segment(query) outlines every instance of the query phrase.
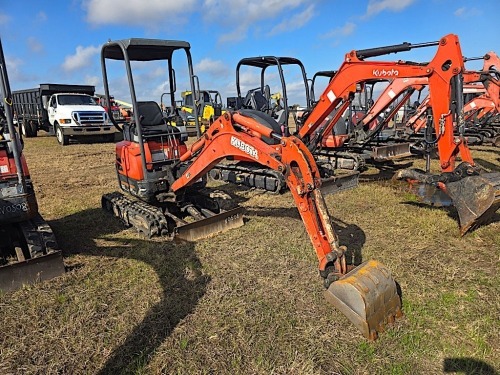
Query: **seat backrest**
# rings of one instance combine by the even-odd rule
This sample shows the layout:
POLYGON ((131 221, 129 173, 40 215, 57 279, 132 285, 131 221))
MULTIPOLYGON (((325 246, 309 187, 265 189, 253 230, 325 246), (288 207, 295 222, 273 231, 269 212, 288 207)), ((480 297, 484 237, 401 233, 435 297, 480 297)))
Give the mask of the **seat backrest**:
POLYGON ((165 124, 163 117, 162 111, 158 105, 155 101, 141 101, 137 103, 139 116, 141 124, 143 127, 160 125, 165 124))
POLYGON ((252 105, 253 109, 255 109, 261 111, 268 109, 268 101, 262 92, 263 91, 258 90, 258 91, 253 92, 252 97, 253 101, 252 105))

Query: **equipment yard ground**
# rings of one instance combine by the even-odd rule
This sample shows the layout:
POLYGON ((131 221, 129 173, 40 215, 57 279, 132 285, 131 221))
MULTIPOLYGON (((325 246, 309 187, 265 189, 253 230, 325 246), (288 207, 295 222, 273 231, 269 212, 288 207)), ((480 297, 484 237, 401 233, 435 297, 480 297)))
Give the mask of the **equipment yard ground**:
MULTIPOLYGON (((117 190, 113 143, 80 143, 63 147, 42 132, 38 138, 25 139, 25 153, 31 172, 41 213, 53 228, 63 253, 68 272, 61 277, 0 296, 0 373, 79 373, 282 374, 388 374, 491 373, 500 368, 499 294, 500 214, 496 213, 492 223, 462 237, 458 235, 456 212, 419 205, 404 183, 380 180, 379 170, 370 170, 358 188, 325 197, 342 243, 355 253, 356 260, 373 258, 388 266, 403 291, 403 316, 375 342, 368 342, 344 316, 324 301, 322 288, 318 281, 317 260, 290 194, 274 195, 231 185, 219 186, 245 208, 246 226, 194 243, 177 243, 144 239, 101 210, 101 195, 117 190)), ((493 171, 500 171, 500 155, 497 147, 473 147, 473 156, 479 164, 493 171)), ((425 163, 418 159, 413 165, 422 169, 425 163)))

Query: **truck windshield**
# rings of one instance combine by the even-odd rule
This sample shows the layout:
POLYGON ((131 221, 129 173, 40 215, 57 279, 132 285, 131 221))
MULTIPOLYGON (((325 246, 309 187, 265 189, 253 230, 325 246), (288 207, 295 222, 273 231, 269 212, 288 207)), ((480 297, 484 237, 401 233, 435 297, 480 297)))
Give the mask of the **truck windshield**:
POLYGON ((97 105, 97 103, 91 96, 85 95, 58 95, 58 104, 61 105, 97 105))

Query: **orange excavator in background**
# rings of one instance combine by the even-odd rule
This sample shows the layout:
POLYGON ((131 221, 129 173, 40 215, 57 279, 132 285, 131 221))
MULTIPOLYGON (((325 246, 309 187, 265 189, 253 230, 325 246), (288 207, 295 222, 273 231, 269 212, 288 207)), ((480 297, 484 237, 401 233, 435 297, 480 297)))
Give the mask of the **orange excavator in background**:
POLYGON ((317 158, 334 158, 341 149, 353 150, 359 145, 366 145, 377 133, 360 124, 346 134, 336 135, 333 131, 335 125, 349 106, 354 94, 361 91, 365 82, 370 80, 416 78, 427 78, 430 94, 432 98, 432 136, 427 142, 437 147, 442 174, 434 175, 424 171, 410 169, 399 171, 396 178, 420 182, 437 186, 450 196, 459 214, 462 234, 473 227, 488 220, 500 206, 500 173, 480 174, 480 170, 474 163, 464 135, 465 125, 463 121, 463 80, 464 64, 458 36, 449 33, 438 41, 413 45, 409 43, 363 50, 354 50, 346 54, 344 62, 333 77, 317 103, 303 119, 297 136, 307 144, 309 148, 317 158), (429 63, 419 63, 403 61, 388 62, 384 61, 364 61, 368 58, 430 46, 439 46, 434 57, 429 63), (457 167, 455 161, 459 154, 463 162, 457 167), (335 115, 327 122, 323 121, 334 111, 335 115))
POLYGON ((385 325, 401 314, 401 304, 395 283, 388 269, 373 259, 354 268, 346 263, 345 247, 340 244, 320 189, 321 178, 313 156, 301 140, 293 136, 283 136, 275 119, 259 111, 246 109, 225 113, 215 121, 197 141, 188 149, 181 139, 178 128, 172 124, 180 120, 174 117, 163 118, 156 102, 138 101, 132 77, 131 61, 151 61, 166 60, 172 105, 175 103, 175 71, 188 71, 192 93, 196 90, 189 45, 188 42, 145 39, 130 39, 108 42, 102 46, 101 57, 105 93, 109 98, 106 61, 110 59, 124 61, 130 89, 133 108, 133 120, 123 128, 124 140, 116 144, 116 169, 121 189, 136 198, 129 198, 121 193, 103 195, 103 208, 110 211, 127 223, 150 235, 156 234, 193 240, 243 224, 240 210, 223 212, 214 203, 210 206, 210 196, 205 185, 205 174, 224 158, 235 158, 258 164, 282 174, 294 200, 317 256, 320 274, 324 281, 326 298, 348 317, 368 339, 375 339, 385 325), (173 54, 184 56, 189 69, 173 69, 172 58, 173 54), (188 214, 192 216, 189 222, 180 216, 188 214))
MULTIPOLYGON (((495 145, 500 144, 500 136, 494 122, 495 117, 500 111, 500 76, 495 67, 495 59, 490 56, 497 56, 492 52, 480 58, 466 58, 465 61, 484 59, 483 71, 473 71, 467 70, 462 73, 463 79, 463 88, 464 102, 463 111, 464 133, 469 144, 481 144, 485 142, 495 145), (489 62, 490 58, 494 61, 489 62)), ((412 116, 406 121, 406 127, 416 135, 421 134, 421 130, 425 129, 427 124, 426 113, 432 109, 432 101, 429 94, 425 98, 412 116)), ((408 79, 402 81, 408 84, 411 83, 408 79)), ((395 79, 391 85, 396 81, 401 81, 401 79, 395 79)))
MULTIPOLYGON (((293 57, 273 56, 245 57, 239 61, 236 68, 236 86, 237 96, 232 99, 234 109, 249 109, 269 115, 275 120, 269 124, 276 134, 288 135, 295 130, 297 115, 300 111, 296 105, 289 105, 286 78, 291 76, 290 71, 301 77, 293 82, 297 86, 303 86, 302 95, 295 100, 304 100, 303 104, 307 106, 310 102, 310 92, 305 69, 301 61, 293 57), (245 95, 242 95, 242 83, 243 69, 249 69, 253 72, 257 71, 260 81, 258 86, 247 91, 245 95), (277 86, 279 95, 271 95, 270 85, 277 86)), ((212 168, 209 173, 211 178, 237 184, 261 189, 275 193, 282 193, 288 188, 282 174, 272 169, 263 167, 257 164, 237 159, 228 162, 220 163, 212 168)), ((327 195, 354 188, 358 185, 359 172, 345 173, 337 173, 329 163, 323 164, 317 162, 322 178, 322 192, 327 195)))
POLYGON ((61 253, 51 228, 38 212, 38 206, 23 150, 22 140, 13 123, 12 98, 2 44, 0 40, 0 97, 2 101, 0 108, 0 292, 16 290, 26 284, 50 279, 64 273, 65 269, 61 253))

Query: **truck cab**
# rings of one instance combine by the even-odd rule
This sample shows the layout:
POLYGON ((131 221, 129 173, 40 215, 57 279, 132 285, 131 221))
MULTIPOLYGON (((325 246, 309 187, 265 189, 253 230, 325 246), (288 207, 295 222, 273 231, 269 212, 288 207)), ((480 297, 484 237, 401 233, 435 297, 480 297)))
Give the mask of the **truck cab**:
POLYGON ((56 136, 58 142, 62 145, 68 145, 70 137, 90 135, 97 135, 102 136, 107 140, 114 139, 115 129, 110 121, 106 112, 96 101, 92 96, 81 93, 56 93, 51 96, 47 104, 48 120, 56 136))

